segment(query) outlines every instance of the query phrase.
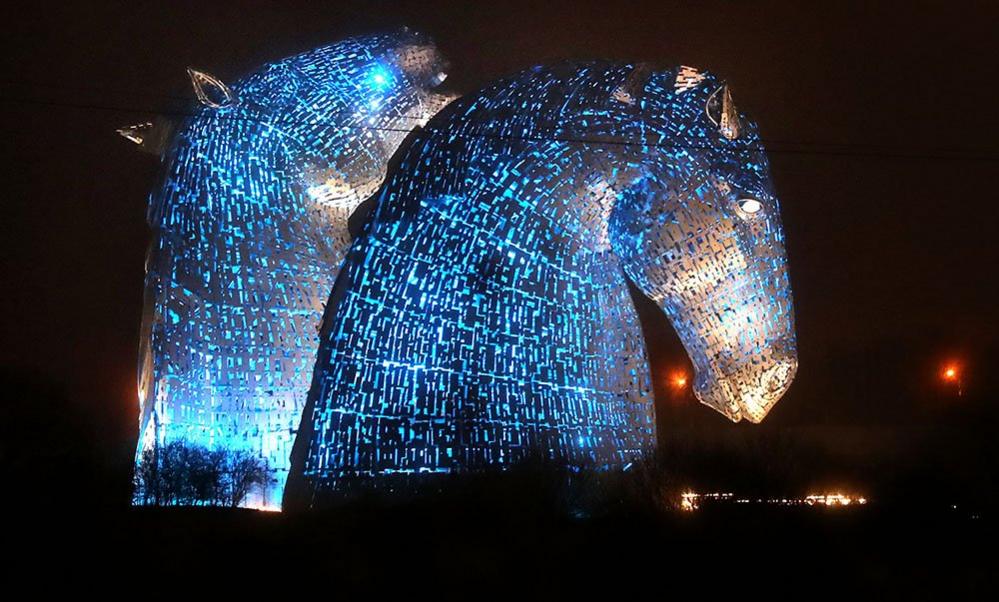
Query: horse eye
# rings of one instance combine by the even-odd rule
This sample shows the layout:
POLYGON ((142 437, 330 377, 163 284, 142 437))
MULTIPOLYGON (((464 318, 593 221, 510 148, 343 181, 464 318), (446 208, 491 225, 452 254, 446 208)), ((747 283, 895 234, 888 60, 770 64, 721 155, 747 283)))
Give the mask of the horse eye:
POLYGON ((752 198, 744 198, 737 201, 740 210, 744 213, 750 216, 754 215, 762 210, 763 206, 761 202, 752 198))

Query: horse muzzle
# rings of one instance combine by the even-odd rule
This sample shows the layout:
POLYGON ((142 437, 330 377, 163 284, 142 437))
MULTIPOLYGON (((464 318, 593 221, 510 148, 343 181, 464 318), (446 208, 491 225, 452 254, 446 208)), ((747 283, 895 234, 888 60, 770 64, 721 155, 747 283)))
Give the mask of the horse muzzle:
POLYGON ((789 388, 797 371, 798 361, 793 338, 783 338, 772 345, 753 354, 736 366, 695 367, 694 393, 699 401, 715 409, 734 421, 745 419, 753 423, 760 423, 773 407, 783 396, 789 388))

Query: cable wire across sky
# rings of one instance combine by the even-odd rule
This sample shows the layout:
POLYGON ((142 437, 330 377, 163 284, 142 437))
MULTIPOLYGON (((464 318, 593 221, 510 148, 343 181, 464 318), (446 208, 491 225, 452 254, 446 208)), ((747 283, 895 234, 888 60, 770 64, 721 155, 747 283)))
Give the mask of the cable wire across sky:
MULTIPOLYGON (((790 155, 805 155, 868 158, 984 162, 999 162, 999 151, 982 153, 981 149, 962 149, 947 151, 938 150, 914 153, 903 152, 886 147, 876 145, 852 143, 842 144, 800 141, 760 139, 767 147, 748 149, 754 151, 790 155), (823 146, 839 148, 800 148, 823 146)), ((157 109, 72 102, 41 98, 0 97, 0 102, 11 104, 44 107, 60 107, 94 111, 115 112, 172 118, 187 118, 195 116, 195 112, 190 110, 157 109)), ((649 148, 687 148, 691 150, 704 150, 700 146, 616 140, 535 136, 491 135, 486 132, 465 135, 513 140, 558 141, 577 144, 615 146, 633 146, 649 148)), ((342 128, 374 131, 408 133, 410 129, 360 125, 341 125, 336 126, 342 128)), ((247 120, 248 118, 236 116, 225 116, 229 119, 247 120)), ((179 97, 163 96, 170 99, 180 100, 179 97)))

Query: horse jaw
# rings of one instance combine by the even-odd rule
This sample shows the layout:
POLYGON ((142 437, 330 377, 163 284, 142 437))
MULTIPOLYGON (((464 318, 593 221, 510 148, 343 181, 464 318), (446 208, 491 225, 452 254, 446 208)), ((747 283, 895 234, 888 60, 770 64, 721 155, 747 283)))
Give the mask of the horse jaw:
POLYGON ((777 202, 770 194, 759 195, 769 208, 746 220, 730 209, 722 195, 702 201, 666 194, 647 186, 619 196, 612 218, 612 245, 631 281, 667 314, 694 365, 695 373, 693 390, 697 399, 734 421, 747 420, 758 424, 788 389, 798 368, 792 298, 777 202))
POLYGON ((760 423, 788 389, 796 373, 798 364, 792 300, 783 247, 779 242, 756 245, 750 250, 705 236, 698 238, 703 246, 693 254, 666 265, 664 277, 673 280, 668 294, 654 297, 670 318, 695 367, 693 392, 699 401, 720 412, 733 421, 744 419, 754 423, 760 423))

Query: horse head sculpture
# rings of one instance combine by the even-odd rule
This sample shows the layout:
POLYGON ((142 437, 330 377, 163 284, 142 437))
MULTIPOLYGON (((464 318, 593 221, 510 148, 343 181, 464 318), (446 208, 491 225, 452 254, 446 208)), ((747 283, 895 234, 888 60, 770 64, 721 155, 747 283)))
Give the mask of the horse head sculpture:
POLYGON ((293 455, 286 506, 315 505, 359 482, 381 484, 516 462, 536 454, 572 466, 623 466, 654 446, 655 430, 644 341, 627 288, 626 276, 669 315, 697 369, 697 398, 733 419, 760 420, 788 387, 796 366, 792 310, 777 203, 755 126, 736 110, 729 87, 711 75, 689 68, 654 70, 646 66, 592 62, 533 68, 462 97, 432 119, 404 150, 399 169, 388 179, 362 236, 353 243, 325 312, 314 380, 293 455))
POLYGON ((637 168, 628 168, 615 185, 617 196, 610 222, 612 247, 630 280, 665 311, 679 335, 695 367, 694 392, 699 400, 733 420, 760 422, 789 387, 797 366, 792 300, 778 203, 769 175, 768 162, 755 124, 736 110, 729 87, 708 74, 685 67, 676 72, 671 92, 666 87, 669 78, 651 77, 641 101, 644 127, 670 136, 658 139, 637 168))
POLYGON ((267 460, 275 478, 271 488, 248 505, 277 505, 287 474, 289 453, 312 376, 320 318, 350 239, 347 220, 353 210, 382 184, 389 160, 406 135, 453 98, 433 91, 444 79, 445 62, 428 38, 406 31, 350 39, 265 66, 230 86, 203 71, 188 70, 200 105, 193 115, 164 134, 163 121, 119 129, 120 134, 148 150, 164 154, 164 180, 150 198, 148 221, 155 234, 148 257, 139 373, 140 439, 138 454, 174 441, 250 452, 267 460))

